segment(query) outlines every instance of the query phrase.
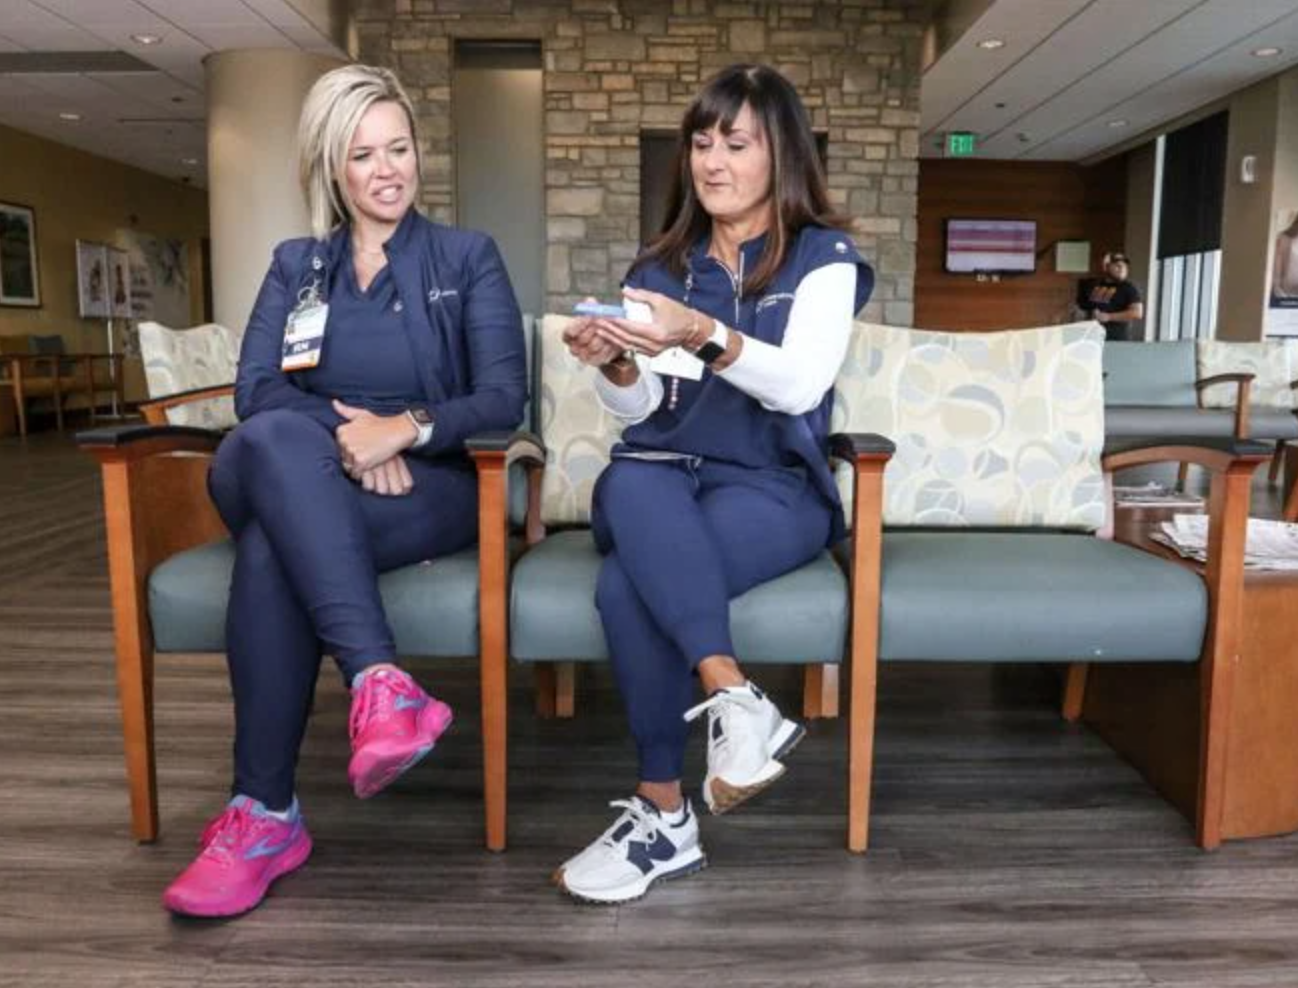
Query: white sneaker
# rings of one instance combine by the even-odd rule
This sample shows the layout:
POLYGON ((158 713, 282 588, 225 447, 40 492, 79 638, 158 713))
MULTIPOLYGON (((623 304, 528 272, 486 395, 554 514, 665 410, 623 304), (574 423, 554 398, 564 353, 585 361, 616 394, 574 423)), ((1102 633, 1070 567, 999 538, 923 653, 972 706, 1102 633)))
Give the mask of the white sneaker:
POLYGON ((764 693, 750 681, 743 686, 719 689, 704 702, 686 711, 685 720, 691 721, 708 711, 708 732, 707 773, 703 786, 703 798, 713 815, 725 813, 767 787, 782 775, 786 769, 780 760, 798 744, 806 733, 803 726, 784 717, 764 693))
POLYGON ((639 796, 613 801, 608 805, 624 811, 601 836, 584 850, 566 862, 554 873, 553 880, 564 892, 581 901, 602 904, 624 903, 642 897, 654 882, 692 874, 706 867, 706 858, 699 841, 697 818, 687 799, 684 804, 684 819, 675 825, 669 825, 655 805, 639 796))

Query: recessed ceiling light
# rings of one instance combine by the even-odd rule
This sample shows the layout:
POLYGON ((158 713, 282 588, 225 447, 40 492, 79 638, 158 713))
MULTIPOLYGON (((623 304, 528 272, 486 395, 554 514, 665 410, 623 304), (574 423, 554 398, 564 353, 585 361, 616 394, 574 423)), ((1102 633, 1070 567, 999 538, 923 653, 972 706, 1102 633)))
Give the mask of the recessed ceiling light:
POLYGON ((1116 129, 1127 127, 1129 124, 1129 120, 1122 118, 1118 118, 1107 121, 1107 126, 1116 129))
POLYGON ((180 160, 183 165, 190 166, 197 166, 199 163, 198 159, 193 157, 182 157, 180 160))
POLYGON ((1282 48, 1271 46, 1269 47, 1263 47, 1253 50, 1251 53, 1254 57, 1265 58, 1273 57, 1282 53, 1282 48))
POLYGON ((997 38, 988 38, 977 42, 977 47, 984 50, 995 50, 1004 47, 1006 43, 1003 39, 997 38))
POLYGON ((143 34, 134 34, 130 35, 131 39, 141 45, 150 46, 159 44, 162 40, 161 36, 154 34, 141 33, 143 34))
POLYGON ((80 113, 65 111, 58 114, 59 118, 63 120, 73 122, 79 121, 83 118, 80 113))

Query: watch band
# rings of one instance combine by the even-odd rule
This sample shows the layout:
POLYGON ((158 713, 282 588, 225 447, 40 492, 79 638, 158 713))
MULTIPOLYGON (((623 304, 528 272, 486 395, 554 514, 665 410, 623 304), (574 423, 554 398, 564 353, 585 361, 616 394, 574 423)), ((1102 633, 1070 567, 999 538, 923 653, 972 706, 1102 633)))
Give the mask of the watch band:
POLYGON ((428 412, 423 409, 407 409, 406 416, 416 428, 418 433, 410 448, 418 448, 426 445, 431 441, 434 431, 434 423, 428 412))

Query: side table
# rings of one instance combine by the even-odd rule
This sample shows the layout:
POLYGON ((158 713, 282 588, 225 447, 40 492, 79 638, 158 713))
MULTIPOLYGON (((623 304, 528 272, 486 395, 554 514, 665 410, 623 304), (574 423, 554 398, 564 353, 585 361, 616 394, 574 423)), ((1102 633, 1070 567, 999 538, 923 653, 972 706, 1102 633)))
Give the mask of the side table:
MULTIPOLYGON (((1298 831, 1298 572, 1245 570, 1242 636, 1229 713, 1223 839, 1262 837, 1298 831)), ((1200 664, 1094 664, 1089 669, 1081 718, 1193 822, 1195 818, 1201 715, 1200 664)), ((1150 541, 1147 535, 1174 512, 1165 508, 1119 508, 1115 513, 1115 539, 1154 550, 1202 572, 1202 566, 1150 541)))

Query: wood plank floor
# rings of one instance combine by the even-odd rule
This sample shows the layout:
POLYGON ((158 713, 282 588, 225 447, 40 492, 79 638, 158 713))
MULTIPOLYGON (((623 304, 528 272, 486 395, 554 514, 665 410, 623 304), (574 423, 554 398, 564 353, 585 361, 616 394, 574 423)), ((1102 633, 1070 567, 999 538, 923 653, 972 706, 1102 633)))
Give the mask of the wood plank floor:
MULTIPOLYGON (((1053 674, 1034 668, 886 668, 883 672, 872 853, 860 859, 843 852, 844 726, 815 723, 781 784, 737 815, 702 821, 711 868, 622 908, 577 907, 548 886, 550 871, 608 824, 605 800, 623 795, 634 774, 615 693, 602 672, 585 675, 577 720, 541 722, 531 715, 525 672, 516 676, 512 707, 511 850, 502 856, 482 851, 476 692, 469 665, 418 665, 415 672, 456 706, 458 721, 431 760, 375 801, 356 802, 346 785, 346 697, 334 675, 322 676, 315 719, 303 756, 300 791, 317 846, 309 867, 281 882, 263 908, 235 922, 199 923, 172 919, 159 906, 158 893, 191 856, 200 825, 225 799, 231 717, 223 663, 216 657, 159 657, 157 694, 162 841, 146 848, 130 842, 118 721, 98 478, 67 438, 41 432, 26 443, 0 439, 0 985, 27 988, 351 986, 874 986, 884 988, 1246 988, 1298 985, 1298 837, 1231 844, 1210 855, 1193 848, 1188 825, 1095 737, 1058 720, 1053 674)), ((766 675, 763 680, 788 707, 796 707, 796 678, 766 675)), ((688 765, 691 779, 701 776, 701 737, 688 765)))

